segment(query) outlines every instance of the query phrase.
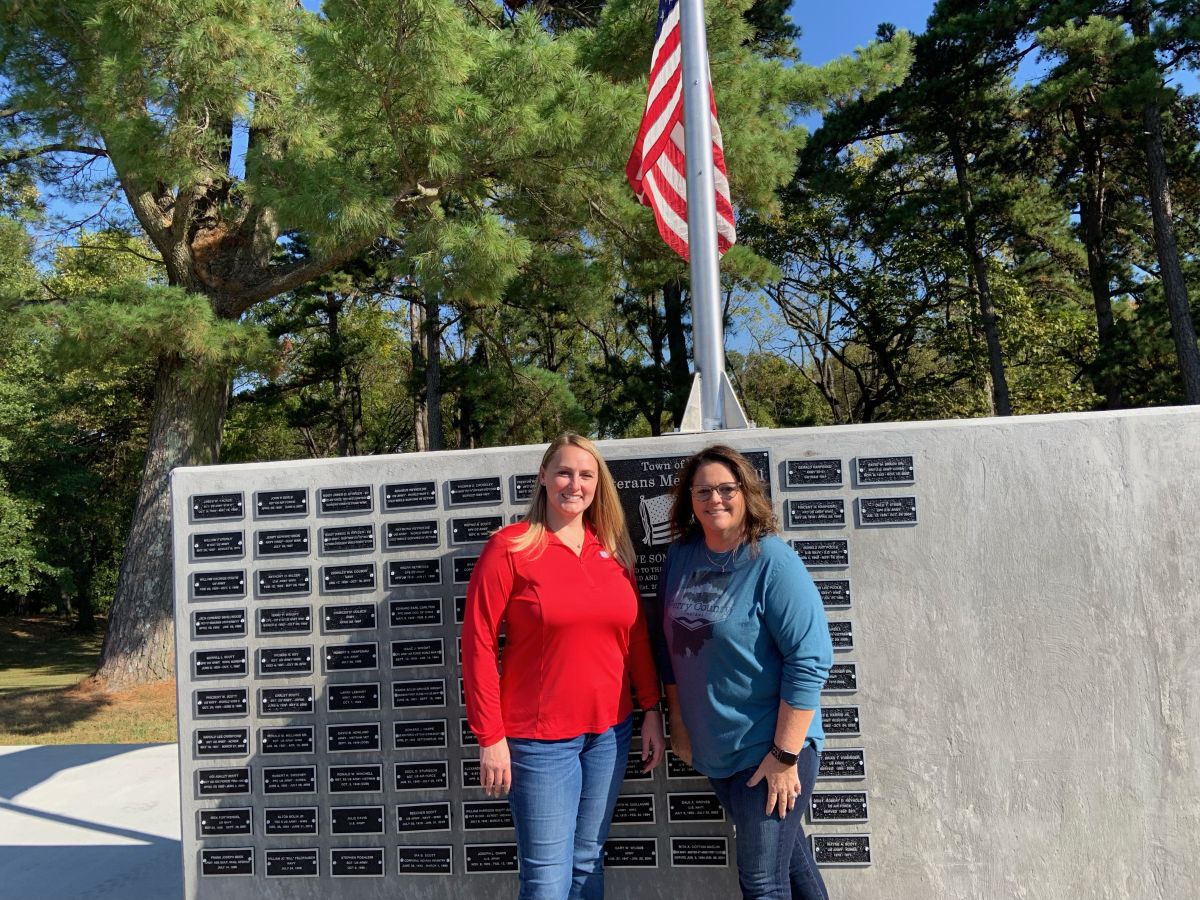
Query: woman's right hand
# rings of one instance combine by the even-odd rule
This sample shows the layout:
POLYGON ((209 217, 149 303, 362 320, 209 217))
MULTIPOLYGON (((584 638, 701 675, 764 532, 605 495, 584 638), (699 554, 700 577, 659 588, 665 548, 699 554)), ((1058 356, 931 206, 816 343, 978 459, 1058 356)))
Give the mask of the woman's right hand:
POLYGON ((481 785, 488 797, 503 797, 509 793, 511 786, 511 762, 509 749, 506 738, 501 738, 497 743, 480 749, 480 773, 481 785))
POLYGON ((690 737, 681 715, 678 711, 677 704, 670 709, 670 740, 671 748, 675 754, 691 767, 693 757, 690 737))

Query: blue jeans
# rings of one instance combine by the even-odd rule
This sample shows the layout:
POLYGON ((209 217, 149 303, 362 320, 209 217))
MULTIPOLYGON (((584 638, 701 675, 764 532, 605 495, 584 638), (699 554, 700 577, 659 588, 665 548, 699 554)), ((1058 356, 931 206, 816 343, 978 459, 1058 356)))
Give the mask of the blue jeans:
POLYGON ((512 784, 509 797, 516 833, 519 860, 520 900, 603 900, 603 849, 629 755, 632 716, 601 733, 589 733, 563 740, 508 739, 512 771, 512 784))
POLYGON ((767 786, 765 779, 752 788, 745 787, 756 769, 747 769, 724 778, 709 778, 711 785, 735 828, 736 852, 739 880, 744 900, 828 900, 828 895, 802 827, 802 815, 807 808, 819 766, 819 755, 811 743, 806 742, 800 756, 797 770, 803 790, 794 809, 781 821, 777 813, 766 817, 767 786))

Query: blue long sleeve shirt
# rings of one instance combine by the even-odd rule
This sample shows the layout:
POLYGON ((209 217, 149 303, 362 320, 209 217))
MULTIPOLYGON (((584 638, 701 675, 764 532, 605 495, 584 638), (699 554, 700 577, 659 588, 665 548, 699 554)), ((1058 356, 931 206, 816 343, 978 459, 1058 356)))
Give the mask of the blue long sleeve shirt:
POLYGON ((759 765, 773 743, 780 699, 793 708, 815 710, 807 736, 820 751, 824 737, 819 710, 821 692, 832 662, 832 646, 822 602, 809 574, 796 553, 780 538, 770 536, 760 540, 757 557, 742 545, 723 572, 706 551, 702 537, 676 541, 669 547, 658 590, 662 629, 657 646, 660 674, 665 684, 676 684, 683 718, 690 735, 695 769, 709 776, 723 777, 759 765))

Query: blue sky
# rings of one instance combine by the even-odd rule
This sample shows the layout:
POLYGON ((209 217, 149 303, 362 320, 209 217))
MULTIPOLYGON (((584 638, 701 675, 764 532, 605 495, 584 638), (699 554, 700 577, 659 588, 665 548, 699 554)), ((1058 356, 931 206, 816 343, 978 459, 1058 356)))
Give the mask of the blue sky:
POLYGON ((809 0, 798 0, 790 7, 790 16, 803 32, 799 43, 802 62, 811 65, 820 65, 868 43, 874 38, 877 25, 883 22, 890 22, 899 28, 918 33, 924 31, 925 23, 933 8, 933 0, 842 0, 838 2, 813 2, 809 0))

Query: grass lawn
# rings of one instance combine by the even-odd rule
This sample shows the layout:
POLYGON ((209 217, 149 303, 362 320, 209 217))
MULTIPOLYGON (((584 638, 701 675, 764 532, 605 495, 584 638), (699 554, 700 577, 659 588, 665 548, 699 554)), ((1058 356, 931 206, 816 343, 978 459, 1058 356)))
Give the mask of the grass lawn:
POLYGON ((0 745, 169 742, 176 741, 175 682, 162 682, 119 693, 103 691, 88 680, 98 662, 103 634, 81 635, 74 631, 70 622, 49 618, 0 617, 0 745))

